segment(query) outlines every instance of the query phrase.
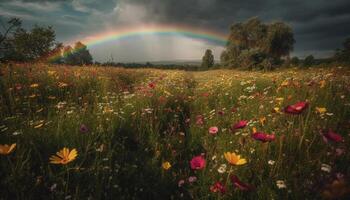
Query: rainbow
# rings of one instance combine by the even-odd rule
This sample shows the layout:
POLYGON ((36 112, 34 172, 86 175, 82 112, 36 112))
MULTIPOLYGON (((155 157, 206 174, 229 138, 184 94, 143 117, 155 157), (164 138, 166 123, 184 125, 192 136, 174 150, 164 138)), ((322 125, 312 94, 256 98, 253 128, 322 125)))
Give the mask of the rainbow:
MULTIPOLYGON (((178 36, 187 37, 192 39, 204 41, 212 43, 216 45, 222 46, 226 46, 228 36, 226 34, 206 29, 196 28, 191 26, 181 25, 150 25, 146 26, 139 26, 119 28, 114 30, 108 31, 83 38, 78 39, 66 43, 73 45, 76 41, 80 41, 88 47, 90 47, 104 43, 109 41, 113 41, 127 39, 140 36, 154 35, 165 36, 178 36)), ((57 57, 55 58, 62 56, 56 53, 56 54, 50 56, 51 59, 57 57)))

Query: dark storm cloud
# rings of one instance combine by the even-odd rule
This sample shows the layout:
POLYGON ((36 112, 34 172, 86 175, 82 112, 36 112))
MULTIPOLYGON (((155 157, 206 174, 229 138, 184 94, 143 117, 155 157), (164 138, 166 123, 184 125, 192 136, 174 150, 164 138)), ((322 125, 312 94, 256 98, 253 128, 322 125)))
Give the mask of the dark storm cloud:
MULTIPOLYGON (((303 56, 307 53, 313 52, 317 55, 324 55, 341 46, 342 41, 350 35, 350 0, 314 0, 13 0, 18 4, 10 4, 6 7, 6 1, 0 0, 0 8, 5 7, 0 11, 6 11, 7 15, 11 15, 20 14, 25 17, 32 16, 30 20, 34 21, 41 15, 47 17, 47 23, 53 23, 58 30, 58 37, 65 38, 72 34, 90 33, 104 28, 110 26, 115 26, 136 23, 180 23, 208 29, 214 29, 227 34, 231 23, 242 21, 252 17, 257 16, 265 22, 271 22, 279 20, 290 24, 294 29, 296 41, 295 50, 294 54, 303 56), (52 11, 45 13, 40 13, 25 7, 17 7, 19 2, 24 2, 33 8, 42 9, 45 7, 34 6, 34 3, 41 5, 60 5, 51 7, 52 11)), ((38 20, 45 21, 42 17, 38 20)))

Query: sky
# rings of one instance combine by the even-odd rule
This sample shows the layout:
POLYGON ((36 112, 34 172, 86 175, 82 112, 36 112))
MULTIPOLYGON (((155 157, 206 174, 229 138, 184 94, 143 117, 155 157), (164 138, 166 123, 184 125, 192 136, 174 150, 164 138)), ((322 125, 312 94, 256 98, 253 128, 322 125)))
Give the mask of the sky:
MULTIPOLYGON (((24 27, 30 29, 34 24, 43 25, 51 25, 56 32, 57 41, 68 43, 108 32, 130 27, 140 27, 161 24, 170 25, 179 24, 228 35, 230 24, 243 21, 252 17, 258 17, 264 22, 284 21, 293 28, 296 42, 292 56, 304 57, 311 54, 317 57, 326 57, 332 55, 336 48, 340 48, 343 41, 350 36, 350 0, 344 0, 217 0, 0 0, 0 20, 4 21, 12 17, 18 17, 22 19, 24 27)), ((224 50, 224 46, 205 40, 182 35, 154 35, 142 35, 116 40, 111 40, 96 44, 87 45, 95 60, 102 62, 112 60, 116 62, 136 62, 182 60, 200 60, 207 48, 212 49, 215 59, 219 60, 221 52, 224 50)))

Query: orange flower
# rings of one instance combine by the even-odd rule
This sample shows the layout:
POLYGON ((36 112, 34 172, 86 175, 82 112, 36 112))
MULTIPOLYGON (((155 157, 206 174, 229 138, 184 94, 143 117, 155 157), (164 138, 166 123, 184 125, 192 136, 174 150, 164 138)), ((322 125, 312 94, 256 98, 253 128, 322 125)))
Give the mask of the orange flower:
POLYGON ((32 84, 29 86, 32 88, 36 88, 40 85, 36 83, 32 84))
POLYGON ((238 155, 237 156, 234 152, 230 153, 232 152, 227 152, 225 153, 224 154, 224 155, 226 159, 230 164, 235 165, 242 165, 246 163, 247 163, 246 159, 240 157, 242 156, 238 155))
POLYGON ((64 147, 63 149, 56 153, 56 155, 51 156, 50 159, 50 163, 53 164, 60 164, 64 165, 72 161, 76 158, 78 154, 76 149, 72 149, 70 152, 69 148, 64 147))
POLYGON ((16 147, 16 143, 12 143, 14 144, 8 145, 9 144, 0 145, 0 154, 3 155, 7 155, 11 153, 15 148, 16 147))

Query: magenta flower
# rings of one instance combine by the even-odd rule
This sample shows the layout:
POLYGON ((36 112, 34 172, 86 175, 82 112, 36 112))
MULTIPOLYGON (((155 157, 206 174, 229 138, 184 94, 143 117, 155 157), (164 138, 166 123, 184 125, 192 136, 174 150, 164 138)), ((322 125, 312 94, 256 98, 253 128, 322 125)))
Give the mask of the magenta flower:
POLYGON ((200 170, 204 168, 206 164, 206 160, 203 158, 204 157, 200 155, 198 156, 193 157, 191 161, 190 162, 191 169, 198 170, 200 170))
POLYGON ((230 178, 233 185, 240 190, 245 191, 255 190, 254 189, 254 187, 248 184, 244 183, 240 180, 239 179, 237 176, 233 175, 232 174, 230 178))
POLYGON ((224 186, 220 181, 217 181, 214 185, 210 186, 210 191, 214 193, 220 192, 221 194, 225 194, 226 190, 225 184, 224 186))
POLYGON ((324 141, 326 142, 330 141, 338 143, 338 142, 342 142, 343 140, 343 138, 340 134, 336 133, 331 129, 330 128, 327 132, 323 131, 322 134, 324 141))
POLYGON ((308 107, 309 103, 307 102, 298 102, 298 103, 291 105, 289 105, 284 108, 284 112, 288 114, 292 114, 297 115, 295 114, 300 114, 308 107))
POLYGON ((219 127, 214 126, 209 128, 209 133, 212 135, 216 135, 217 134, 219 129, 217 128, 219 127))
POLYGON ((79 129, 81 133, 87 133, 89 131, 88 127, 84 124, 83 123, 80 127, 80 129, 79 129))
POLYGON ((238 122, 232 126, 233 131, 234 130, 237 129, 241 129, 247 126, 248 122, 249 121, 243 120, 242 120, 238 122))
POLYGON ((261 132, 256 132, 252 134, 252 138, 254 138, 254 139, 265 143, 266 142, 270 142, 275 140, 275 135, 273 134, 268 134, 261 132))

